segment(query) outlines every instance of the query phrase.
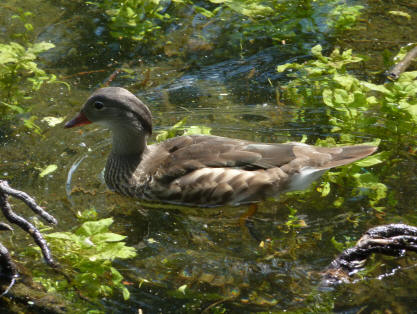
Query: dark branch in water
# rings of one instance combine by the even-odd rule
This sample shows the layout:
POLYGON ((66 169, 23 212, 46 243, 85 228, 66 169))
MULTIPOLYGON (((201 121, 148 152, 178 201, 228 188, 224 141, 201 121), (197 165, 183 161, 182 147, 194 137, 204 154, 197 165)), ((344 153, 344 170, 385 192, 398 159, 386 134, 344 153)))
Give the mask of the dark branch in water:
POLYGON ((46 221, 49 223, 53 224, 57 224, 57 220, 51 215, 49 214, 39 206, 37 204, 34 199, 24 192, 11 188, 8 184, 7 181, 4 181, 0 180, 0 193, 10 195, 16 198, 21 200, 34 212, 40 216, 46 221))
MULTIPOLYGON (((32 236, 37 245, 40 247, 45 260, 48 265, 55 268, 57 266, 53 260, 47 243, 38 229, 22 217, 16 214, 12 209, 8 201, 8 195, 10 195, 21 200, 37 214, 41 216, 45 220, 50 223, 56 224, 57 223, 56 219, 45 211, 39 206, 36 203, 33 198, 32 198, 24 192, 13 189, 8 185, 7 181, 0 180, 0 208, 3 214, 8 221, 17 225, 32 236)), ((13 262, 7 249, 0 243, 0 266, 2 270, 0 276, 7 278, 11 282, 3 294, 7 293, 13 285, 18 273, 15 265, 13 262)), ((8 224, 0 223, 0 230, 13 230, 8 224)))
POLYGON ((390 80, 394 81, 398 79, 401 74, 408 68, 413 60, 417 58, 417 46, 414 47, 414 48, 409 51, 403 59, 394 66, 391 70, 386 73, 387 78, 390 80))
POLYGON ((0 275, 1 280, 2 278, 6 279, 9 283, 7 287, 0 296, 2 296, 8 293, 11 288, 14 284, 18 276, 18 272, 16 267, 6 247, 4 247, 0 242, 0 264, 1 268, 0 275))
POLYGON ((402 256, 407 250, 417 252, 417 227, 401 224, 391 224, 376 227, 369 229, 359 240, 354 247, 346 250, 333 261, 323 275, 323 285, 327 286, 350 281, 350 276, 357 272, 365 263, 367 258, 373 253, 379 253, 392 256, 402 256))
POLYGON ((5 223, 1 222, 0 223, 0 230, 3 231, 14 231, 14 229, 9 225, 5 223))

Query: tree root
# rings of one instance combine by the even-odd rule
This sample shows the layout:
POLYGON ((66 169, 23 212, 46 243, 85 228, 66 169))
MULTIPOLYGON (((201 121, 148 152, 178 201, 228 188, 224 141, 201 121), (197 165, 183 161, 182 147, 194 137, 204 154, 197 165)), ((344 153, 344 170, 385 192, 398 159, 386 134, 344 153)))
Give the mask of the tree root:
POLYGON ((368 257, 373 253, 379 253, 392 256, 402 256, 407 250, 417 252, 417 227, 401 224, 390 224, 388 225, 378 226, 370 229, 361 237, 354 247, 346 250, 337 257, 329 266, 323 275, 322 286, 329 286, 342 283, 350 282, 350 276, 357 272, 365 263, 368 257))
POLYGON ((417 59, 417 46, 416 46, 408 52, 405 57, 388 71, 387 71, 386 75, 388 79, 393 81, 397 80, 402 73, 407 70, 408 66, 409 67, 413 60, 417 59))
MULTIPOLYGON (((17 225, 26 232, 30 234, 36 243, 40 248, 46 262, 51 267, 56 268, 57 264, 53 260, 47 243, 38 229, 24 218, 16 214, 12 209, 8 200, 9 195, 21 200, 35 213, 42 217, 46 222, 53 224, 57 224, 57 220, 45 211, 27 194, 21 191, 11 188, 6 181, 0 180, 0 208, 5 218, 10 222, 17 225)), ((9 284, 5 291, 0 295, 3 295, 7 293, 13 285, 18 275, 17 269, 6 247, 4 247, 0 242, 0 278, 8 280, 9 284)), ((0 230, 13 230, 8 224, 0 223, 0 230)))

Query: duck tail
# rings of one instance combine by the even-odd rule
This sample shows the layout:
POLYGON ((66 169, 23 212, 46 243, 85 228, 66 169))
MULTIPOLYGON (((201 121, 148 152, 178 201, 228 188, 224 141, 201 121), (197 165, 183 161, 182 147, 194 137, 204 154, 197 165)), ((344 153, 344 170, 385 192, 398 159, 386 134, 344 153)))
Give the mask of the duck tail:
POLYGON ((363 145, 356 145, 352 146, 346 146, 327 148, 323 148, 323 151, 320 147, 317 151, 330 153, 332 157, 328 162, 321 167, 323 169, 328 169, 348 164, 364 158, 370 155, 376 151, 378 147, 377 146, 363 145))

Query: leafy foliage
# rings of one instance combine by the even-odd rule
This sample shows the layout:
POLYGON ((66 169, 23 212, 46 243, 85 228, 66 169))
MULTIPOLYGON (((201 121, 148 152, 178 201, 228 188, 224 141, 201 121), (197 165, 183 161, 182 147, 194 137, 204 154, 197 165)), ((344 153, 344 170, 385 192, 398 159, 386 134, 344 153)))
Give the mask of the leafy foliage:
POLYGON ((56 81, 56 77, 53 75, 47 75, 44 70, 40 69, 35 62, 34 62, 39 54, 54 47, 55 46, 51 43, 42 42, 34 44, 29 44, 25 47, 16 42, 12 42, 8 44, 0 44, 0 89, 3 95, 2 96, 7 102, 3 101, 2 113, 4 114, 6 109, 10 109, 22 114, 24 110, 22 107, 18 106, 18 99, 25 96, 24 92, 20 90, 20 84, 25 81, 31 84, 30 90, 35 91, 39 89, 45 81, 49 83, 56 81))
POLYGON ((200 126, 192 126, 186 127, 185 125, 187 118, 184 118, 173 126, 167 130, 160 131, 156 138, 156 141, 159 142, 165 141, 167 139, 180 135, 200 135, 198 134, 210 135, 211 133, 211 129, 210 127, 200 126))
POLYGON ((345 4, 342 4, 335 7, 330 13, 328 19, 328 24, 333 28, 338 31, 348 30, 353 28, 358 18, 361 13, 361 10, 365 8, 360 5, 349 6, 345 4))
MULTIPOLYGON (((0 116, 4 119, 12 117, 12 112, 20 114, 30 111, 30 107, 22 105, 31 98, 30 93, 38 91, 44 83, 52 83, 57 82, 55 75, 46 73, 43 69, 39 68, 36 60, 40 54, 53 48, 54 44, 45 42, 33 43, 29 41, 27 33, 33 31, 33 26, 27 21, 33 13, 25 12, 18 15, 14 15, 13 19, 19 19, 24 25, 26 32, 15 34, 15 37, 19 38, 23 43, 11 42, 7 44, 0 44, 0 95, 2 99, 0 102, 0 116)), ((33 116, 24 120, 24 125, 36 133, 40 134, 40 128, 36 125, 34 121, 37 117, 33 116)))
MULTIPOLYGON (((328 182, 352 186, 356 196, 366 195, 369 199, 370 205, 379 210, 384 209, 375 205, 387 196, 387 187, 374 175, 362 169, 366 167, 373 166, 385 160, 391 160, 402 149, 411 145, 410 137, 402 137, 401 134, 416 134, 417 110, 416 96, 417 92, 417 71, 403 73, 398 81, 384 84, 375 84, 358 79, 348 71, 348 65, 362 61, 361 57, 353 56, 351 49, 343 52, 336 48, 328 57, 323 55, 321 46, 312 47, 312 53, 315 58, 302 64, 291 63, 278 66, 278 72, 296 70, 292 73, 288 72, 288 76, 293 78, 284 88, 284 95, 290 101, 301 106, 308 104, 312 106, 327 106, 326 114, 331 127, 331 131, 338 135, 341 143, 355 143, 354 135, 357 131, 369 134, 374 137, 387 139, 383 146, 384 152, 369 157, 337 172, 330 172, 327 176, 328 182), (379 112, 378 116, 372 114, 372 112, 379 112)), ((317 144, 326 145, 335 143, 331 137, 325 140, 318 140, 317 144)), ((328 194, 329 183, 322 183, 322 194, 328 194)), ((335 202, 335 206, 340 206, 344 201, 342 197, 335 202)))
POLYGON ((163 5, 164 1, 158 0, 132 0, 122 1, 105 0, 103 1, 90 1, 88 3, 96 6, 101 9, 107 14, 109 21, 110 32, 113 37, 121 39, 126 37, 135 41, 145 41, 152 36, 153 38, 157 37, 158 33, 161 29, 160 22, 166 21, 170 19, 170 16, 166 13, 161 13, 164 9, 163 5))
POLYGON ((306 224, 304 220, 297 216, 297 209, 292 207, 289 207, 290 212, 288 216, 287 220, 285 224, 289 229, 294 229, 299 228, 306 227, 306 224))
POLYGON ((212 16, 218 15, 221 20, 226 14, 231 15, 228 11, 232 11, 240 15, 234 22, 234 30, 241 30, 235 34, 241 41, 256 40, 260 38, 268 38, 275 42, 288 41, 295 37, 306 36, 313 32, 318 34, 324 31, 326 23, 329 26, 338 30, 350 29, 356 21, 360 11, 364 7, 358 6, 348 6, 345 4, 339 4, 339 1, 307 1, 303 0, 299 1, 261 1, 247 0, 243 1, 235 0, 211 0, 210 2, 219 5, 212 12, 212 16))
MULTIPOLYGON (((38 276, 35 280, 40 282, 50 291, 68 292, 68 289, 74 288, 90 298, 94 298, 108 296, 113 293, 114 288, 121 290, 124 298, 128 299, 130 295, 128 290, 122 283, 123 277, 117 269, 111 265, 114 259, 124 259, 131 258, 136 256, 135 248, 126 246, 123 240, 127 237, 125 236, 110 232, 109 228, 113 222, 112 217, 95 221, 86 221, 73 232, 58 232, 46 234, 45 237, 50 244, 55 256, 57 256, 60 264, 68 271, 71 271, 72 282, 64 281, 54 281, 44 275, 38 276)), ((83 216, 92 217, 90 211, 83 216)))
MULTIPOLYGON (((175 22, 185 15, 189 15, 189 21, 196 35, 210 41, 210 31, 200 32, 195 23, 201 16, 208 19, 208 29, 211 24, 222 25, 223 31, 220 38, 215 35, 217 44, 221 41, 230 44, 236 49, 253 41, 265 40, 279 43, 301 37, 309 38, 313 32, 319 34, 327 31, 329 27, 339 31, 352 28, 363 6, 349 6, 337 0, 316 0, 278 1, 270 0, 266 1, 250 0, 212 0, 204 2, 192 0, 177 0, 170 2, 159 0, 132 0, 122 1, 106 0, 87 2, 104 11, 107 16, 111 35, 117 39, 126 39, 143 42, 161 40, 165 34, 184 26, 179 24, 174 26, 175 22)), ((169 35, 165 41, 170 41, 169 35)), ((185 19, 181 18, 182 25, 185 19)))

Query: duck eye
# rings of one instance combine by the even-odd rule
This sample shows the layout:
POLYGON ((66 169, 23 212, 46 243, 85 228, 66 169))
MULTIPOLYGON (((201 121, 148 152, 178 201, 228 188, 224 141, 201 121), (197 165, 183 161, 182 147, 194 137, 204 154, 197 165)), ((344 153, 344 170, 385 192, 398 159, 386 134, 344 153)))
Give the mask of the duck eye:
POLYGON ((99 101, 95 101, 94 104, 95 109, 99 110, 103 109, 104 105, 103 103, 99 101))

